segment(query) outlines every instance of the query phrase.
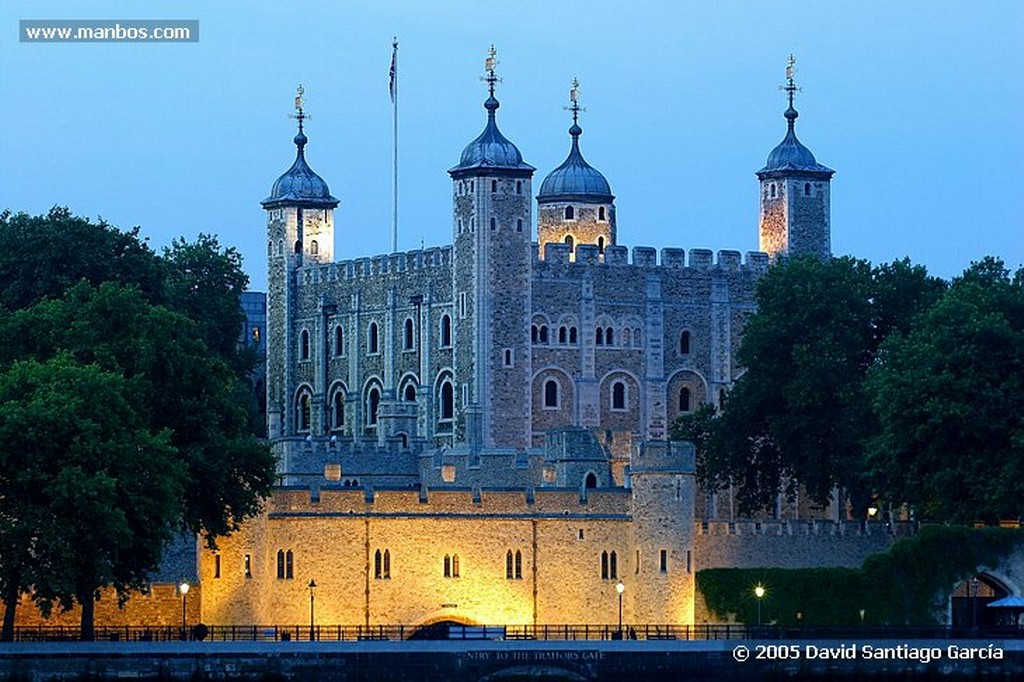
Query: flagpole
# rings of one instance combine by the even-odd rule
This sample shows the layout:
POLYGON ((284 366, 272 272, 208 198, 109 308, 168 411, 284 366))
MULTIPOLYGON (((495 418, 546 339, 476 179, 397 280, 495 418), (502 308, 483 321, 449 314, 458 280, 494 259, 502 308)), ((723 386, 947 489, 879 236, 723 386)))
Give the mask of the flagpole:
POLYGON ((397 254, 398 248, 398 86, 397 53, 398 45, 396 37, 393 41, 393 50, 391 76, 391 90, 393 106, 393 219, 392 252, 397 254))

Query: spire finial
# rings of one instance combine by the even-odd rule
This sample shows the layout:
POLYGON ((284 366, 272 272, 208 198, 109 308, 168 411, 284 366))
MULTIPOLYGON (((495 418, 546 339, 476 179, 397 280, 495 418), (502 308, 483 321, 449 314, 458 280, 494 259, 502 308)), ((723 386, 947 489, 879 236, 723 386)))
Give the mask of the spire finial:
POLYGON ((501 82, 501 78, 496 75, 495 68, 500 62, 496 58, 497 51, 493 43, 488 51, 488 55, 485 61, 485 75, 480 79, 488 84, 489 97, 494 99, 495 83, 501 82))
POLYGON ((305 101, 304 94, 304 87, 300 84, 297 88, 294 100, 294 106, 296 113, 289 116, 298 120, 299 128, 299 134, 303 133, 303 121, 310 117, 304 113, 304 105, 305 101))
POLYGON ((795 68, 795 59, 792 52, 787 59, 786 74, 786 84, 778 87, 788 94, 788 108, 784 114, 788 122, 789 130, 793 130, 795 119, 799 116, 794 107, 794 93, 803 90, 796 85, 794 80, 795 68))
POLYGON ((587 110, 579 105, 579 83, 578 78, 574 78, 571 85, 570 94, 570 105, 564 107, 564 110, 571 112, 573 119, 573 124, 569 131, 574 139, 578 138, 582 132, 582 128, 578 125, 578 114, 587 110))

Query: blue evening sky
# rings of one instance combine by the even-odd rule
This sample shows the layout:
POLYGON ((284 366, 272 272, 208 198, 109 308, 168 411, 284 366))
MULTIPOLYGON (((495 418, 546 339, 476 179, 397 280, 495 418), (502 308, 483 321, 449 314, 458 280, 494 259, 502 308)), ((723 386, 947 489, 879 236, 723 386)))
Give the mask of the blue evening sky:
POLYGON ((787 54, 797 57, 797 134, 822 163, 837 170, 832 186, 832 250, 883 262, 906 255, 946 278, 985 254, 999 255, 1013 268, 1024 263, 1024 1, 793 0, 786 2, 335 1, 65 2, 9 0, 0 9, 0 153, 4 162, 0 207, 40 214, 56 203, 125 228, 138 224, 155 247, 204 230, 241 250, 254 288, 265 288, 264 216, 259 203, 294 158, 292 99, 300 82, 307 93, 309 161, 343 203, 335 216, 337 260, 389 252, 391 216, 391 108, 386 85, 392 35, 400 41, 400 250, 451 242, 449 169, 484 125, 482 63, 491 42, 499 49, 499 126, 538 170, 533 187, 565 158, 569 144, 566 105, 571 78, 580 78, 584 155, 609 178, 618 205, 619 244, 757 250, 757 170, 785 133, 783 81, 787 54), (174 18, 200 20, 198 44, 34 44, 18 42, 18 19, 174 18))

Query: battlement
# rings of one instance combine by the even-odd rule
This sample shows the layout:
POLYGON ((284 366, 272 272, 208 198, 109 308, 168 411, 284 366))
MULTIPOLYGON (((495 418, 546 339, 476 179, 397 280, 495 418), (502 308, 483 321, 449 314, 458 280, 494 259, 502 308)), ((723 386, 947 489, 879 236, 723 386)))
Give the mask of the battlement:
POLYGON ((690 249, 688 259, 685 249, 664 247, 659 254, 654 247, 634 246, 631 253, 627 246, 610 246, 605 248, 603 258, 598 247, 591 244, 580 244, 575 247, 575 262, 570 262, 570 248, 566 244, 554 242, 545 245, 543 261, 540 257, 539 246, 534 244, 534 263, 568 266, 628 266, 644 268, 662 268, 674 270, 691 269, 702 271, 747 271, 757 274, 765 272, 770 264, 768 254, 761 252, 747 252, 744 259, 739 251, 721 250, 716 255, 710 249, 690 249))
POLYGON ((266 510, 272 519, 276 515, 416 515, 521 515, 555 517, 586 515, 629 518, 632 492, 624 488, 588 489, 583 495, 579 489, 553 488, 530 488, 444 487, 411 489, 323 487, 316 491, 302 486, 277 487, 266 503, 266 510))
POLYGON ((444 246, 417 250, 401 253, 380 255, 360 258, 321 265, 317 264, 304 266, 299 270, 304 284, 344 280, 357 280, 417 271, 426 271, 449 268, 452 261, 452 246, 444 246))

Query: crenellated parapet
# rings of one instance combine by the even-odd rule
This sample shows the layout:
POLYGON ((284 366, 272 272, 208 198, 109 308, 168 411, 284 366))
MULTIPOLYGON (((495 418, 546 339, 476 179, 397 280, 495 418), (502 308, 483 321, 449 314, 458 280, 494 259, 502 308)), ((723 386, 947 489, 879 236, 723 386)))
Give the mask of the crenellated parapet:
POLYGON ((550 266, 583 268, 589 266, 626 267, 674 270, 690 269, 701 271, 749 272, 755 275, 763 274, 769 266, 769 255, 763 252, 747 252, 744 258, 738 250, 721 250, 716 253, 708 249, 693 249, 688 252, 680 248, 663 248, 660 252, 652 247, 636 246, 631 250, 624 246, 610 246, 600 250, 597 246, 586 244, 577 245, 572 251, 567 244, 553 242, 545 245, 543 258, 540 257, 539 248, 534 244, 534 267, 550 266))
POLYGON ((452 260, 452 247, 446 246, 411 251, 402 253, 380 255, 335 262, 327 265, 309 265, 298 269, 298 276, 303 284, 310 284, 351 280, 365 280, 381 277, 392 277, 403 274, 450 269, 452 260))

